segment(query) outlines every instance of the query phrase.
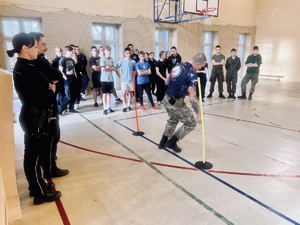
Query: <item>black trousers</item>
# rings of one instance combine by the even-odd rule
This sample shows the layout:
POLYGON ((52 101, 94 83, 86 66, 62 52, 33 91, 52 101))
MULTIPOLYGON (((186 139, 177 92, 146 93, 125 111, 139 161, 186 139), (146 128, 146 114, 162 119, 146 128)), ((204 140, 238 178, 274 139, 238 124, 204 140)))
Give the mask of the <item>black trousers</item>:
POLYGON ((157 101, 163 101, 166 91, 166 89, 167 85, 166 87, 165 82, 166 81, 162 80, 159 76, 156 81, 157 87, 156 95, 157 99, 157 101))
POLYGON ((45 180, 41 177, 41 163, 45 159, 45 155, 47 151, 47 145, 48 137, 47 128, 39 130, 35 128, 33 121, 32 116, 28 111, 22 109, 20 115, 20 124, 24 132, 24 143, 25 147, 24 152, 24 163, 23 161, 24 170, 29 186, 29 188, 33 196, 40 196, 44 195, 44 191, 46 190, 46 184, 45 180))
MULTIPOLYGON (((203 100, 205 96, 205 92, 207 80, 206 73, 205 75, 201 75, 199 76, 200 80, 200 85, 201 87, 200 86, 201 90, 202 98, 203 100)), ((198 85, 197 83, 196 93, 199 100, 199 94, 200 96, 198 85)))
POLYGON ((55 120, 51 120, 49 123, 49 128, 48 137, 46 143, 46 151, 43 160, 41 164, 43 169, 44 175, 54 173, 57 169, 56 161, 57 149, 57 145, 60 139, 60 131, 59 120, 59 116, 57 116, 55 120))

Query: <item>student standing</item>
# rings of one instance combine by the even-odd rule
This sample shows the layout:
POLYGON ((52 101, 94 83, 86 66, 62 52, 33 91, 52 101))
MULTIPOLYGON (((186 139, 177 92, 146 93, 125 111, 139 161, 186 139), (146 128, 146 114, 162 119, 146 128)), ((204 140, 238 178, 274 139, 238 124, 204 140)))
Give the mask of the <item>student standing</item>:
POLYGON ((251 80, 251 86, 249 94, 248 100, 252 100, 252 96, 255 90, 255 87, 258 82, 258 78, 260 66, 262 63, 262 58, 260 54, 258 54, 259 50, 259 48, 258 46, 254 46, 253 49, 253 54, 249 55, 245 63, 246 67, 247 67, 246 74, 243 78, 241 84, 241 86, 242 96, 238 96, 238 98, 245 99, 246 99, 246 87, 247 83, 251 80))
POLYGON ((107 115, 108 110, 111 113, 115 111, 111 109, 110 106, 111 95, 113 92, 114 85, 113 80, 113 76, 112 72, 116 72, 117 71, 116 64, 114 60, 111 56, 111 47, 107 45, 104 48, 104 55, 100 60, 101 74, 101 78, 100 78, 103 95, 103 104, 104 110, 102 114, 107 115))
POLYGON ((150 81, 149 76, 151 73, 150 67, 149 63, 145 61, 145 53, 142 51, 140 51, 139 56, 140 60, 136 65, 137 75, 138 73, 137 79, 137 83, 139 96, 140 108, 142 110, 146 110, 143 103, 143 90, 145 90, 152 107, 152 109, 156 110, 160 108, 156 107, 153 101, 153 100, 150 89, 150 81))
POLYGON ((157 76, 156 79, 157 88, 156 95, 159 108, 162 104, 163 99, 165 95, 168 79, 168 66, 166 62, 166 52, 162 51, 159 54, 160 59, 157 61, 155 67, 157 76))
POLYGON ((98 107, 97 97, 98 95, 98 91, 100 94, 100 98, 102 98, 102 93, 100 77, 101 77, 100 59, 98 51, 96 46, 92 46, 91 49, 92 56, 90 57, 89 62, 90 67, 91 65, 92 71, 92 77, 93 91, 94 107, 98 107))
POLYGON ((130 106, 130 104, 132 96, 132 92, 134 88, 134 79, 136 71, 135 70, 135 61, 130 58, 131 52, 130 48, 125 48, 124 51, 125 57, 118 62, 117 66, 119 70, 121 81, 121 86, 123 102, 123 108, 122 112, 124 112, 132 110, 130 106))
POLYGON ((231 51, 231 56, 228 58, 227 58, 225 66, 227 72, 226 73, 227 93, 228 91, 229 96, 227 97, 230 98, 236 99, 235 95, 236 91, 236 86, 238 78, 237 79, 238 72, 241 67, 241 62, 239 57, 237 56, 236 55, 236 49, 233 48, 231 51))
POLYGON ((225 98, 225 96, 223 94, 223 86, 224 78, 223 67, 225 63, 225 57, 222 53, 221 55, 221 46, 219 45, 218 44, 215 48, 216 52, 217 53, 212 56, 212 69, 210 79, 209 79, 211 84, 210 89, 210 93, 207 97, 207 98, 211 98, 214 91, 214 88, 216 80, 218 80, 218 87, 219 97, 221 98, 225 98))
MULTIPOLYGON (((204 102, 205 92, 206 87, 207 79, 206 75, 208 67, 208 65, 206 62, 205 66, 201 67, 200 69, 196 71, 197 75, 200 80, 201 95, 202 102, 204 102)), ((198 85, 197 83, 196 93, 199 100, 200 99, 200 95, 198 85)), ((197 80, 198 82, 198 79, 197 80)))
POLYGON ((62 114, 63 111, 67 109, 68 103, 69 105, 69 112, 72 113, 79 113, 74 108, 75 103, 76 99, 76 81, 77 77, 75 69, 75 63, 73 59, 72 60, 72 55, 75 54, 73 48, 70 46, 65 46, 65 55, 59 62, 59 69, 63 75, 64 81, 65 95, 63 98, 61 105, 60 113, 62 114))

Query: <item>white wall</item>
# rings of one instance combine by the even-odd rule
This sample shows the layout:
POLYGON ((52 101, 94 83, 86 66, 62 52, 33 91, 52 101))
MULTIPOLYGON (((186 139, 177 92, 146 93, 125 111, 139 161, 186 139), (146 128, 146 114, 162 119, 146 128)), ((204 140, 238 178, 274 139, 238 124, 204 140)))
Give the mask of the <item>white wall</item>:
POLYGON ((300 32, 300 11, 299 13, 300 5, 300 0, 290 0, 286 1, 278 0, 259 0, 259 8, 257 18, 257 30, 255 44, 259 45, 261 54, 263 59, 263 63, 261 67, 261 74, 279 74, 285 76, 284 80, 300 82, 299 70, 299 66, 300 32))

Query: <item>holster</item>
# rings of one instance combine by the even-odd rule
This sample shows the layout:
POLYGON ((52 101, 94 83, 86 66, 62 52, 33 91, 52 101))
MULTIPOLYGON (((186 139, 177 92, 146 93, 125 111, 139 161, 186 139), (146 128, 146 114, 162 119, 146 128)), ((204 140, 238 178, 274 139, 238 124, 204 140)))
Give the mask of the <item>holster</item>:
POLYGON ((52 115, 52 107, 45 109, 39 110, 33 107, 31 110, 33 122, 34 127, 39 130, 44 130, 46 129, 48 124, 49 124, 51 113, 52 115))

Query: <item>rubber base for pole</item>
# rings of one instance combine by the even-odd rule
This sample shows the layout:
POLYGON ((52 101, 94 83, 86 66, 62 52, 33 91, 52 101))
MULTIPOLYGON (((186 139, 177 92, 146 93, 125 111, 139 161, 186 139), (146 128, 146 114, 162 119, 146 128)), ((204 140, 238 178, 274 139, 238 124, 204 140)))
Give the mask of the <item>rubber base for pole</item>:
POLYGON ((137 136, 143 136, 145 133, 141 131, 135 131, 137 132, 133 132, 132 135, 137 136))
POLYGON ((206 161, 207 162, 199 161, 195 163, 195 167, 199 169, 203 169, 206 170, 214 168, 212 167, 214 166, 210 163, 206 161))

